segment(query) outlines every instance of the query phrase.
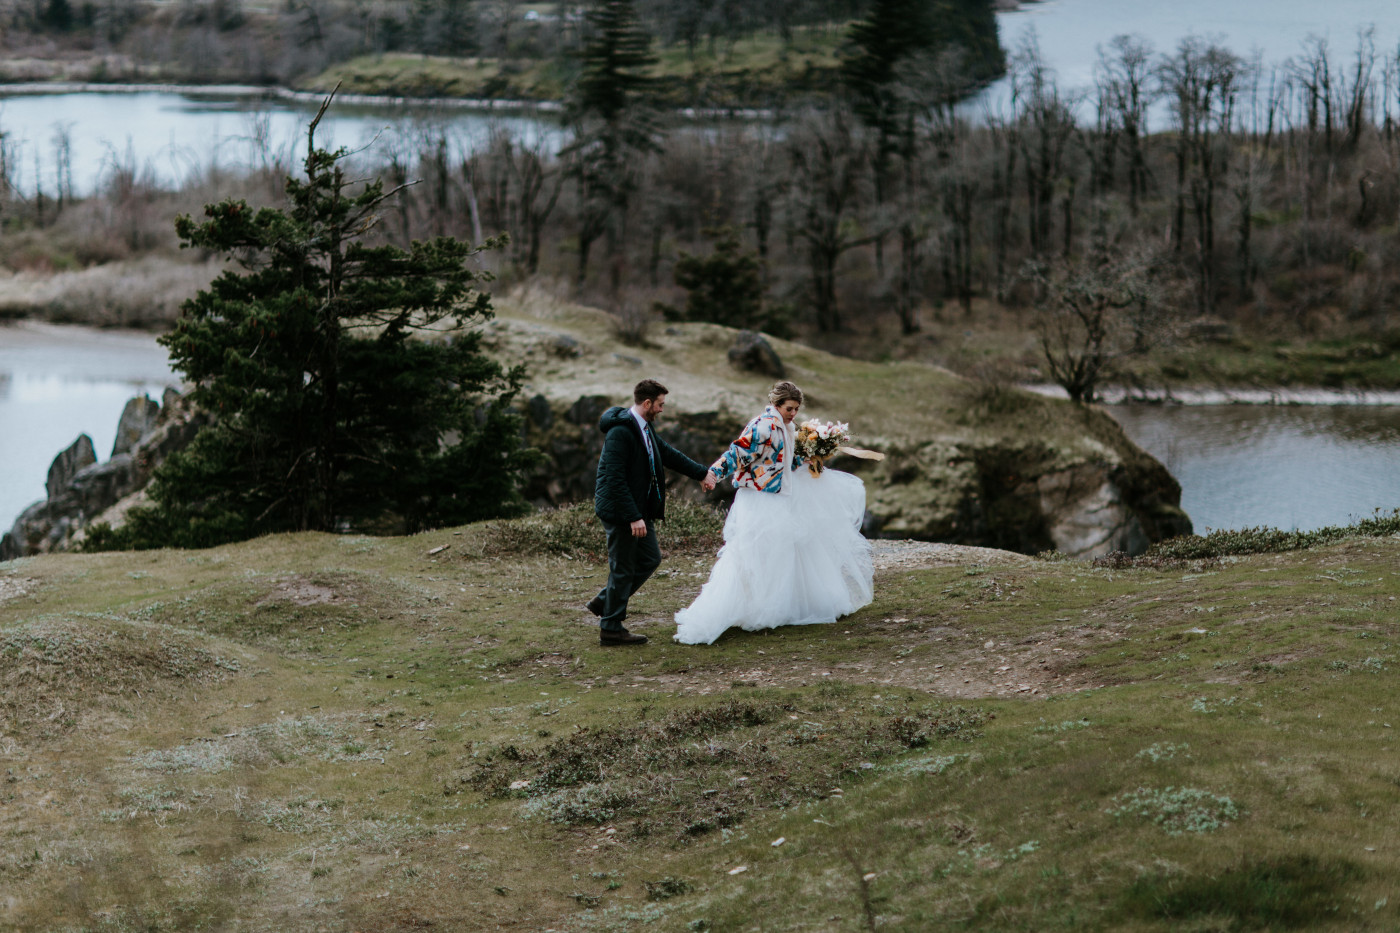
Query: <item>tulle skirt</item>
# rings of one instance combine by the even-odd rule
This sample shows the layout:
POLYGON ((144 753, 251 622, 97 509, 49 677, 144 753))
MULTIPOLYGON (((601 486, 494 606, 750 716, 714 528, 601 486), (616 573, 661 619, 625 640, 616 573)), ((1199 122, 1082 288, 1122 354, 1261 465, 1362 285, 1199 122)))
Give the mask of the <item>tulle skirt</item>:
POLYGON ((829 623, 870 603, 873 597, 873 571, 870 544, 859 533, 866 505, 863 481, 849 473, 828 469, 815 478, 802 466, 786 477, 790 492, 782 495, 739 488, 724 527, 724 543, 709 578, 692 605, 676 614, 676 641, 686 644, 711 644, 732 625, 751 631, 790 625, 829 623))

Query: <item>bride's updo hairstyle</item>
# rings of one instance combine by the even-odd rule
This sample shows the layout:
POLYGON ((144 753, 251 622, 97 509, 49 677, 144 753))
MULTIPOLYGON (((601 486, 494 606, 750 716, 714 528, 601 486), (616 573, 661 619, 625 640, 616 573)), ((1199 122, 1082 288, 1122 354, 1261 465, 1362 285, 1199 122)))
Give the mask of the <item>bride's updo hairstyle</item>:
POLYGON ((775 407, 779 407, 787 400, 795 400, 801 405, 804 400, 802 390, 790 381, 780 381, 773 385, 768 395, 768 402, 775 407))

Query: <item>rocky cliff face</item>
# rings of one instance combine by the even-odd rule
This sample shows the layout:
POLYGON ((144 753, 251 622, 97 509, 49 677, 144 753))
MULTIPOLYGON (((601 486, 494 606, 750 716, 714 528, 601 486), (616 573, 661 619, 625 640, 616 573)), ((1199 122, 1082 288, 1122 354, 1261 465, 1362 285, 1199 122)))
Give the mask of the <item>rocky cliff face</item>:
POLYGON ((97 463, 91 439, 84 434, 56 458, 48 474, 45 500, 33 504, 20 515, 11 530, 0 537, 0 560, 69 549, 80 538, 85 527, 145 488, 155 468, 171 453, 189 444, 205 419, 186 406, 178 393, 168 389, 161 405, 145 397, 130 400, 120 420, 114 454, 108 461, 97 463))

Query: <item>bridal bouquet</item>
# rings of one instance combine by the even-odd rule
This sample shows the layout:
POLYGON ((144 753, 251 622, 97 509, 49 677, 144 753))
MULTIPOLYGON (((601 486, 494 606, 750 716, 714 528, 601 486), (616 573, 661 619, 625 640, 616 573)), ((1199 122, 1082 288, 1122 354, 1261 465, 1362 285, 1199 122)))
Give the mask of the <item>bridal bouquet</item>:
POLYGON ((825 461, 829 459, 851 439, 848 433, 849 425, 845 423, 823 422, 816 420, 808 420, 801 424, 796 433, 796 449, 806 462, 809 470, 814 477, 824 469, 825 461))

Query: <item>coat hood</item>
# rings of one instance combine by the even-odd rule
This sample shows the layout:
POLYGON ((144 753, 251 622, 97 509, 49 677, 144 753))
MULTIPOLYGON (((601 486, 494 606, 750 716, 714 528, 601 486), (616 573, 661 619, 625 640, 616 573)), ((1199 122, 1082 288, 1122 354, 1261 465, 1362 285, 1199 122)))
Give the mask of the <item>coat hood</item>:
POLYGON ((605 434, 614 427, 630 425, 635 425, 635 421, 628 407, 614 406, 606 410, 600 417, 598 426, 600 431, 605 434))

